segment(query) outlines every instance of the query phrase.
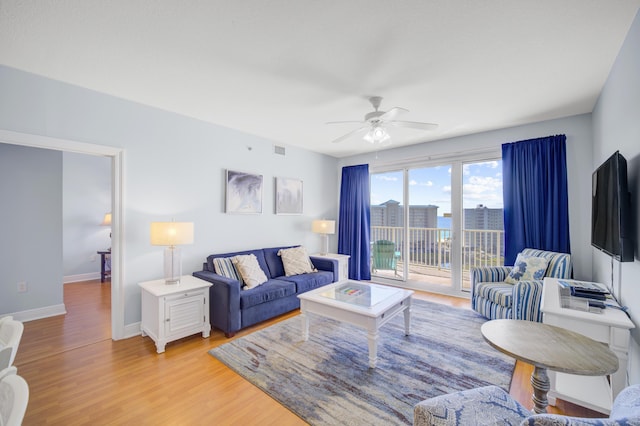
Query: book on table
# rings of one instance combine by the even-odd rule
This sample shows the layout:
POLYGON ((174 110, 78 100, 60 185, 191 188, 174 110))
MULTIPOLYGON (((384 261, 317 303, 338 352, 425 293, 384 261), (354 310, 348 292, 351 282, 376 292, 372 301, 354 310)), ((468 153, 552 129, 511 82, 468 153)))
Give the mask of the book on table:
POLYGON ((601 313, 606 307, 605 302, 610 292, 601 284, 591 282, 572 280, 558 280, 560 288, 561 306, 567 308, 585 311, 595 313, 601 313))

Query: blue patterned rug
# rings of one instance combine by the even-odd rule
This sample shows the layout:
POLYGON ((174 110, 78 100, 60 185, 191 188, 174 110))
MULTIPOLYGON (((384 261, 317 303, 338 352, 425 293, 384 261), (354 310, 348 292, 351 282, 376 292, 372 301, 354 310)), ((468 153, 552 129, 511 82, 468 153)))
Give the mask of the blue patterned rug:
POLYGON ((515 362, 512 358, 502 354, 488 345, 480 334, 480 327, 486 320, 475 312, 414 299, 412 307, 412 334, 405 337, 403 315, 396 316, 380 330, 377 369, 368 369, 368 347, 366 333, 363 329, 318 316, 310 316, 310 336, 307 342, 301 341, 301 318, 294 317, 212 349, 209 353, 278 401, 308 423, 314 425, 376 425, 413 424, 413 406, 419 401, 445 393, 493 384, 508 390, 515 362))

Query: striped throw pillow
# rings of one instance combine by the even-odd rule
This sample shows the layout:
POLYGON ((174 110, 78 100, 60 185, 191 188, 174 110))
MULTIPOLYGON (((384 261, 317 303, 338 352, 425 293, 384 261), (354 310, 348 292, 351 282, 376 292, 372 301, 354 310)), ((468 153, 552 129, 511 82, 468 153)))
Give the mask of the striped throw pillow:
POLYGON ((241 289, 244 284, 242 277, 237 271, 233 263, 231 258, 214 258, 213 261, 214 268, 216 273, 227 278, 238 280, 240 283, 241 289))

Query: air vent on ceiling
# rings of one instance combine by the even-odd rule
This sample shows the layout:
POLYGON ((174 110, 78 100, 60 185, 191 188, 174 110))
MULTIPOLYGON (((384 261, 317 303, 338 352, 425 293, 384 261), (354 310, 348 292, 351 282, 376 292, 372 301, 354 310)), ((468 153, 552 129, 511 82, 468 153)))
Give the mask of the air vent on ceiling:
POLYGON ((274 153, 276 154, 283 155, 284 157, 285 153, 285 147, 281 146, 274 145, 274 153))

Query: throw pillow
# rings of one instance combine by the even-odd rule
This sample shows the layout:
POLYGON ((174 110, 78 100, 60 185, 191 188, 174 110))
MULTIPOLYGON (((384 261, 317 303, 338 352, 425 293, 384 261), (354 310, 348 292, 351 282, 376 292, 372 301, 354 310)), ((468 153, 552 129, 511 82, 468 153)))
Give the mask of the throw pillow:
POLYGON ((283 264, 286 276, 289 276, 314 272, 318 271, 314 267, 304 247, 301 246, 292 248, 279 250, 277 254, 281 257, 283 264))
POLYGON ((244 284, 244 282, 241 275, 237 271, 233 263, 231 258, 214 258, 213 261, 214 268, 216 273, 227 278, 234 279, 239 281, 241 288, 244 284))
POLYGON ((531 280, 541 280, 544 278, 548 263, 547 259, 542 257, 530 256, 518 254, 515 264, 505 280, 508 283, 515 284, 520 281, 531 280))
POLYGON ((232 258, 232 262, 244 280, 245 285, 245 289, 255 288, 268 280, 264 272, 259 265, 256 257, 253 253, 248 255, 237 255, 232 258))

